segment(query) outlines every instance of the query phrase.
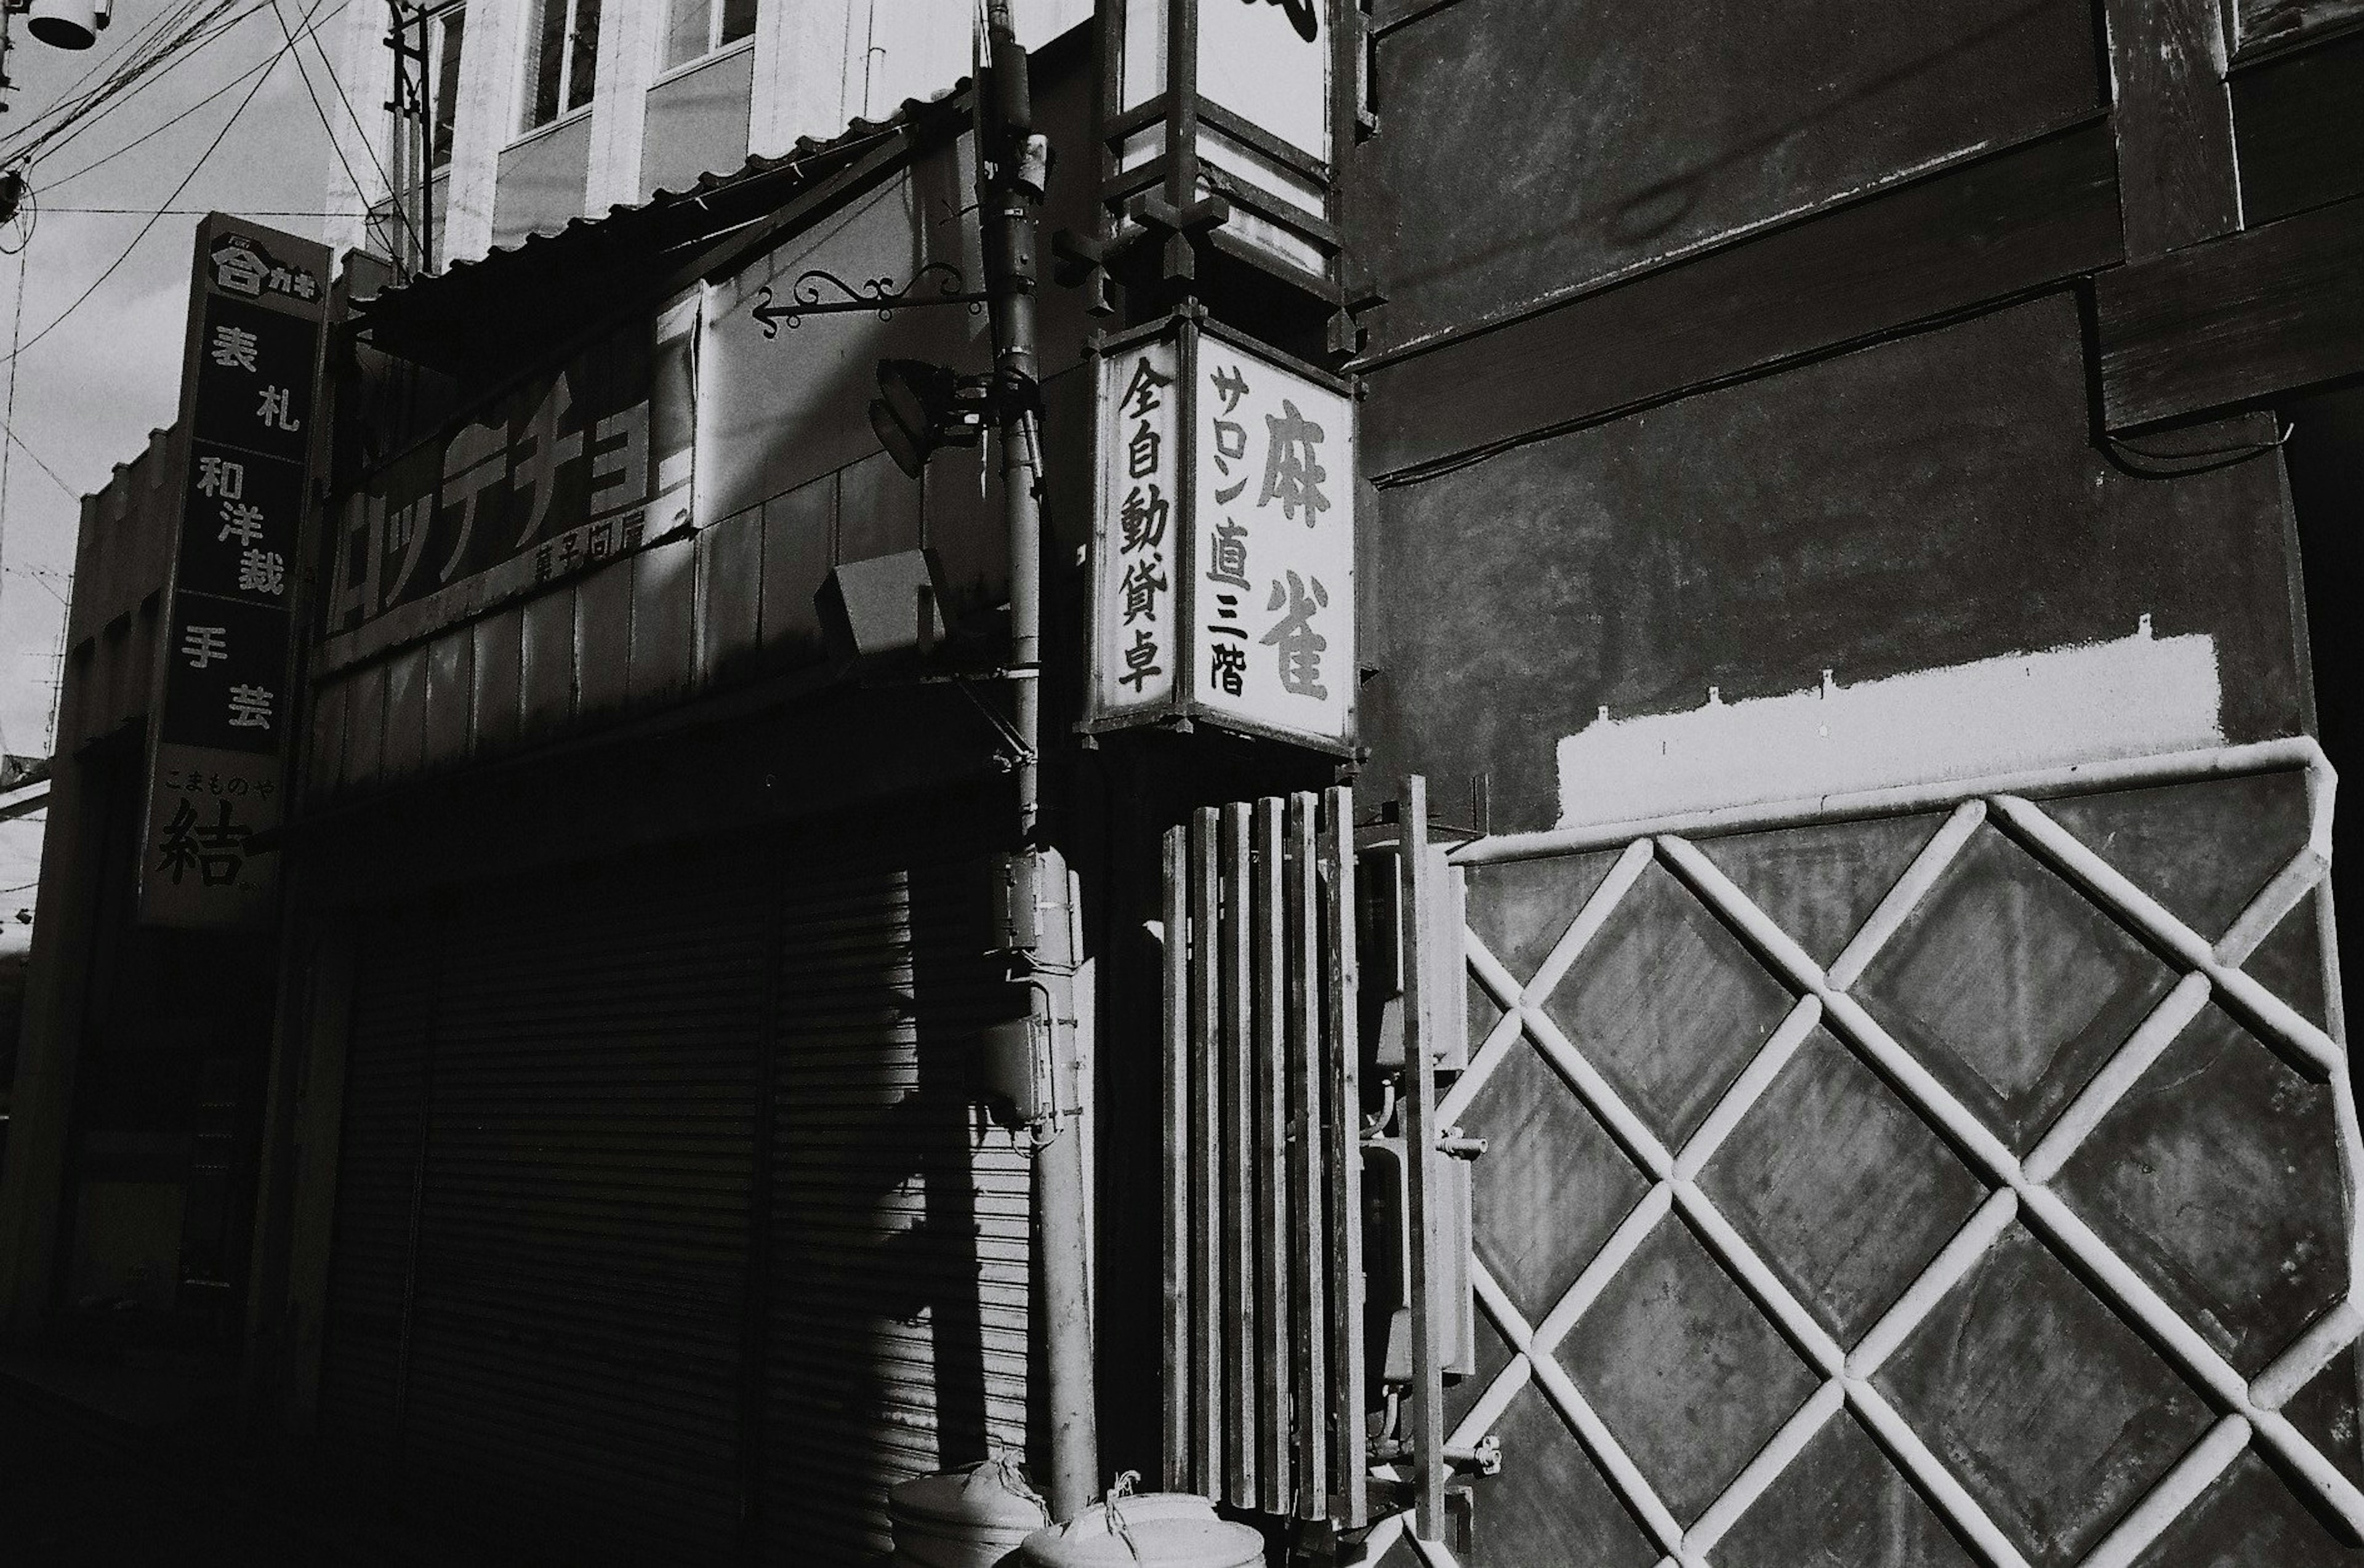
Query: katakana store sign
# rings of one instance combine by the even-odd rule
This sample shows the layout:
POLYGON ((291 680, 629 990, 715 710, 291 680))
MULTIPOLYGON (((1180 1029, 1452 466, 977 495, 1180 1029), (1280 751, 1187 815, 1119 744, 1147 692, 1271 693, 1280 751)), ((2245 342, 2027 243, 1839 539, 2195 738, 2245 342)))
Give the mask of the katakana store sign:
POLYGON ((340 504, 336 561, 327 597, 327 667, 340 667, 563 581, 690 528, 695 427, 693 354, 699 299, 694 291, 661 313, 596 341, 566 361, 526 375, 496 397, 375 469, 340 504))
POLYGON ((1110 341, 1099 361, 1091 658, 1087 732, 1185 718, 1344 753, 1354 742, 1357 676, 1354 562, 1355 427, 1353 400, 1341 382, 1187 317, 1110 341))
POLYGON ((183 380, 180 518, 151 732, 148 808, 139 878, 139 917, 145 924, 228 929, 268 919, 276 858, 251 851, 251 839, 282 821, 285 729, 292 715, 290 586, 312 438, 329 256, 321 246, 216 214, 200 224, 183 380))

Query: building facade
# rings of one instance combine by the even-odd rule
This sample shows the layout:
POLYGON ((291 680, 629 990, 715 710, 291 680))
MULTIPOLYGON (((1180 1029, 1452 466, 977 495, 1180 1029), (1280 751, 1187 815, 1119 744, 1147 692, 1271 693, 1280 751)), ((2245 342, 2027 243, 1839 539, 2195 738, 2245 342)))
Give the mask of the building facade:
MULTIPOLYGON (((1311 1557, 1383 1562, 2347 1563, 2364 1523, 2357 1356, 2357 1136, 2333 916, 2336 766, 2350 753, 2340 592, 2364 466, 2364 191, 2346 105, 2364 87, 2364 12, 2346 0, 1719 8, 1712 17, 1514 0, 1111 4, 1035 50, 1032 123, 1051 142, 1038 295, 1046 820, 1068 866, 1087 1134, 1099 1466, 1215 1496, 1311 1557), (1222 637, 1344 731, 1249 714, 1222 637), (1280 29, 1230 76, 1174 43, 1250 24, 1280 29), (1298 555, 1326 517, 1351 522, 1347 561, 1298 555)), ((886 1488, 926 1471, 1052 1457, 1039 1195, 1000 1042, 1027 1009, 988 868, 1018 844, 1009 696, 1013 571, 992 441, 899 468, 869 412, 883 361, 987 376, 974 99, 857 101, 887 9, 556 5, 438 14, 419 59, 455 84, 424 274, 353 275, 302 644, 307 664, 241 1311, 257 1404, 402 1497, 584 1556, 860 1562, 886 1547, 886 1488)), ((965 69, 967 16, 911 56, 965 69)))

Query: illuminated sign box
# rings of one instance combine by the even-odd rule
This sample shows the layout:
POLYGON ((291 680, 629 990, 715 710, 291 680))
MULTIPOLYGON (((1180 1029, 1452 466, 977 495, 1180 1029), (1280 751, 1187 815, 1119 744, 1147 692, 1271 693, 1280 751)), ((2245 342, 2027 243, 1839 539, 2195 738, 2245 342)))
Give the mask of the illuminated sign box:
POLYGON ((1143 197, 1160 202, 1169 215, 1217 197, 1232 209, 1212 242, 1294 278, 1318 294, 1333 285, 1338 246, 1333 202, 1335 128, 1344 118, 1340 92, 1355 76, 1341 43, 1339 0, 1101 0, 1098 22, 1103 40, 1104 198, 1117 217, 1113 239, 1121 245, 1144 232, 1139 219, 1143 197))
POLYGON ((1098 367, 1092 633, 1087 732, 1188 719, 1345 755, 1355 741, 1355 403, 1347 384, 1187 315, 1106 341, 1098 367))

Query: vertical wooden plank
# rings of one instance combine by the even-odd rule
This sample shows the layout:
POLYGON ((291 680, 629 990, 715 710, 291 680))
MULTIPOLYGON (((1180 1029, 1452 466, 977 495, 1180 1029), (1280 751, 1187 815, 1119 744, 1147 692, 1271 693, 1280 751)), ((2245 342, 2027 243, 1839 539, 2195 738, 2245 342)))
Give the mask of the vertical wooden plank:
POLYGON ((1292 1250, 1288 1222, 1287 1070, 1285 988, 1287 948, 1284 927, 1283 801, 1267 795, 1253 804, 1253 923, 1255 1232, 1257 1303, 1262 1313, 1255 1351, 1257 1369, 1260 1505, 1266 1513, 1286 1514, 1293 1502, 1288 1424, 1294 1404, 1290 1282, 1287 1260, 1292 1250))
POLYGON ((1327 1518, 1329 1480, 1323 1395, 1327 1383, 1322 1137, 1322 1044, 1317 997, 1321 972, 1320 916, 1314 795, 1299 791, 1288 799, 1286 875, 1288 966, 1287 1074, 1288 1079, 1288 1250, 1293 1365, 1297 1369, 1292 1407, 1294 1460, 1299 1468, 1296 1489, 1304 1518, 1327 1518))
POLYGON ((427 647, 415 645, 391 656, 385 662, 386 710, 383 766, 388 778, 401 778, 416 773, 423 766, 426 715, 427 647))
POLYGON ((1432 1252, 1437 1240, 1436 1129, 1433 1064, 1433 966, 1431 957, 1435 914, 1434 867, 1429 854, 1425 779, 1413 774, 1407 779, 1400 801, 1399 872, 1403 891, 1405 1110, 1413 1380, 1411 1396, 1413 1490, 1416 1530, 1422 1540, 1441 1540, 1444 1525, 1441 1329, 1432 1252))
POLYGON ((630 694, 629 677, 634 599, 632 561, 613 561, 580 579, 575 585, 576 612, 574 627, 575 685, 579 716, 585 718, 622 709, 630 694))
POLYGON ((523 610, 517 606, 476 621, 472 628, 474 639, 472 751, 506 747, 513 743, 519 732, 523 672, 523 610))
POLYGON ((2138 261, 2236 230, 2241 221, 2231 104, 2225 81, 2225 53, 2218 0, 2104 0, 2114 103, 2112 122, 2117 142, 2122 222, 2126 260, 2138 261))
POLYGON ((697 541, 694 535, 647 547, 631 558, 630 592, 631 598, 627 680, 629 700, 641 706, 686 691, 694 681, 697 652, 697 541))
POLYGON ((1192 1019, 1190 1047, 1191 1196, 1193 1450, 1191 1490, 1210 1496, 1222 1493, 1228 1470, 1224 1462, 1223 1339, 1221 1218, 1221 1057, 1219 1040, 1221 1012, 1220 950, 1220 815, 1210 806, 1198 811, 1193 829, 1190 948, 1192 1019))
POLYGON ((1256 1342, 1259 1318, 1254 1263, 1256 1196, 1250 1175, 1255 1099, 1252 1056, 1254 1044, 1249 806, 1234 801, 1221 808, 1222 914, 1220 939, 1223 972, 1221 1045, 1223 1207, 1221 1224, 1227 1304, 1224 1400, 1228 1414, 1226 1499, 1238 1507, 1258 1507, 1256 1342))
POLYGON ((1323 883, 1322 935, 1326 960, 1322 978, 1323 1036, 1326 1045, 1325 1149, 1330 1228, 1330 1358, 1333 1372, 1334 1470, 1344 1529, 1366 1526, 1369 1516, 1365 1407, 1364 1284, 1361 1237, 1361 1112, 1357 925, 1352 789, 1340 785, 1329 792, 1323 806, 1320 842, 1323 883))
POLYGON ((1191 1300, 1192 1273, 1190 1213, 1192 1085, 1191 1072, 1190 859, 1188 828, 1178 825, 1166 832, 1164 840, 1164 915, 1165 929, 1163 1122, 1165 1200, 1164 1289, 1165 1488, 1188 1492, 1197 1485, 1191 1466, 1193 1403, 1197 1393, 1191 1300))
POLYGON ((758 506, 724 519, 697 535, 697 682, 708 687, 737 675, 751 662, 760 639, 764 529, 763 509, 758 506))

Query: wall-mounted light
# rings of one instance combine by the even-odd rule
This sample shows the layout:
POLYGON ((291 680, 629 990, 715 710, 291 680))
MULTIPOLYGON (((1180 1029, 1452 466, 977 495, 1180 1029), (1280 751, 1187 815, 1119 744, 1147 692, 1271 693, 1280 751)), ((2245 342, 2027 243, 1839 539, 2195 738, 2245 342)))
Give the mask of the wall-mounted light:
POLYGON ((976 446, 982 437, 989 409, 989 378, 962 377, 947 368, 919 360, 889 359, 880 361, 877 374, 880 396, 870 405, 871 425, 883 448, 907 475, 918 478, 934 450, 946 445, 976 446))

